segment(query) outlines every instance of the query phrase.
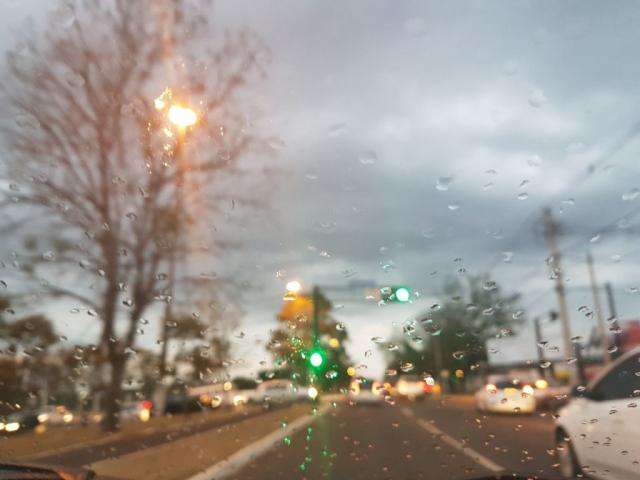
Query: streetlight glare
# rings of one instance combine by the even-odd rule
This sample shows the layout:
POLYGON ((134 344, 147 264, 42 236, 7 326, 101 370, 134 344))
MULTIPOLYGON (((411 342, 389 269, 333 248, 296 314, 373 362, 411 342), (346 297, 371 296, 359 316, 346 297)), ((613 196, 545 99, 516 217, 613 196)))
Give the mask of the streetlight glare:
POLYGON ((172 105, 168 111, 168 118, 170 122, 177 126, 181 128, 185 128, 194 125, 197 121, 197 116, 196 112, 188 108, 177 105, 172 105))
POLYGON ((294 281, 290 281, 286 284, 286 288, 288 292, 293 293, 298 293, 301 289, 302 288, 300 282, 293 280, 294 281))

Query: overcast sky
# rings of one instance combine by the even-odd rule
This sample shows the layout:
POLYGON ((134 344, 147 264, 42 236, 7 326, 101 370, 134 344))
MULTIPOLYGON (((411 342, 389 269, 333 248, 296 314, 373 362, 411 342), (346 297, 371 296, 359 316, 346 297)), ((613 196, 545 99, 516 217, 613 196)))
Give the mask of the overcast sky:
MULTIPOLYGON (((560 241, 567 280, 571 321, 575 334, 587 335, 594 322, 577 311, 581 305, 593 306, 584 258, 588 248, 594 255, 599 283, 612 282, 621 318, 637 315, 640 250, 637 239, 640 210, 638 151, 640 146, 640 63, 638 59, 640 4, 619 1, 613 9, 600 2, 571 1, 523 2, 320 2, 235 0, 216 3, 211 13, 218 27, 249 26, 263 38, 274 53, 268 80, 258 93, 270 128, 282 138, 278 161, 288 174, 273 186, 274 209, 242 233, 245 248, 224 258, 220 269, 248 281, 241 338, 234 338, 236 357, 250 370, 268 355, 255 343, 267 340, 287 280, 296 278, 306 285, 344 285, 351 280, 369 280, 379 284, 408 284, 421 294, 411 305, 378 307, 358 292, 335 294, 336 316, 346 324, 351 336, 350 353, 357 363, 367 364, 371 375, 382 373, 382 357, 370 339, 375 336, 390 337, 395 326, 437 301, 443 281, 464 266, 467 275, 487 272, 508 291, 519 292, 529 319, 558 307, 544 259, 548 256, 539 219, 542 206, 549 206, 565 231, 560 241)), ((535 358, 531 327, 527 323, 516 338, 494 342, 494 362, 535 358)), ((28 14, 40 14, 44 1, 10 2, 4 10, 0 31, 19 26, 28 14)), ((67 320, 64 307, 49 309, 70 336, 87 340, 93 330, 67 320)), ((558 343, 558 325, 545 325, 545 336, 558 343)), ((8 32, 0 35, 4 47, 11 45, 8 32)), ((143 342, 153 344, 153 330, 143 342)))

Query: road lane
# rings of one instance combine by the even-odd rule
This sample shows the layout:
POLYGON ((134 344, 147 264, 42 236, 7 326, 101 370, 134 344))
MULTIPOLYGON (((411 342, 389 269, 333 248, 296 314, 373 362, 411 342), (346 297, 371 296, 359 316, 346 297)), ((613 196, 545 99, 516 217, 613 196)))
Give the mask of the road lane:
POLYGON ((546 476, 557 476, 557 470, 552 466, 555 462, 553 418, 551 412, 537 412, 531 415, 513 415, 487 414, 476 411, 473 404, 464 404, 455 400, 450 402, 446 397, 442 400, 431 400, 409 406, 416 417, 432 422, 437 427, 509 470, 514 470, 546 476))
POLYGON ((291 441, 280 445, 267 454, 257 459, 229 478, 262 480, 278 478, 334 479, 426 479, 463 478, 492 474, 491 470, 435 436, 427 432, 414 420, 403 414, 401 408, 385 404, 378 406, 354 406, 344 405, 320 418, 306 430, 291 437, 291 441))

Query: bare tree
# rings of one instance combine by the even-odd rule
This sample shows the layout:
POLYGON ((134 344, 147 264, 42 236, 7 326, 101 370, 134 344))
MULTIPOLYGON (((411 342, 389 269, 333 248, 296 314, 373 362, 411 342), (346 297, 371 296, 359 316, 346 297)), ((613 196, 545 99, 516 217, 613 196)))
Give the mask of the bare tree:
POLYGON ((8 106, 1 127, 8 153, 6 204, 11 219, 27 216, 31 236, 20 273, 42 285, 46 294, 75 300, 101 322, 100 347, 109 367, 109 390, 106 396, 105 428, 117 429, 117 415, 127 351, 134 345, 140 317, 157 302, 171 302, 175 293, 169 268, 176 261, 188 273, 188 262, 221 246, 213 225, 223 205, 254 205, 252 197, 243 198, 239 191, 256 192, 255 188, 238 189, 238 182, 260 181, 268 171, 261 146, 270 140, 257 135, 246 108, 256 85, 263 81, 268 51, 251 32, 216 34, 201 9, 208 1, 81 0, 64 4, 48 20, 41 35, 31 35, 8 54, 8 75, 3 88, 8 106), (177 126, 171 122, 171 108, 189 109, 190 121, 177 126))

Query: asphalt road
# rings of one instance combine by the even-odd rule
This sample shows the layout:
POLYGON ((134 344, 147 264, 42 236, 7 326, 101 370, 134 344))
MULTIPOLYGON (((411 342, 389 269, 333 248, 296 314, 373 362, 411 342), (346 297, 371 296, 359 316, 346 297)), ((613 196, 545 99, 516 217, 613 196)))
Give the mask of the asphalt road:
POLYGON ((436 401, 374 406, 344 406, 317 419, 309 429, 304 429, 233 474, 232 479, 256 479, 296 478, 305 479, 449 479, 473 478, 502 473, 517 472, 541 478, 557 478, 553 453, 553 423, 550 415, 514 416, 485 415, 476 412, 471 402, 436 401))

